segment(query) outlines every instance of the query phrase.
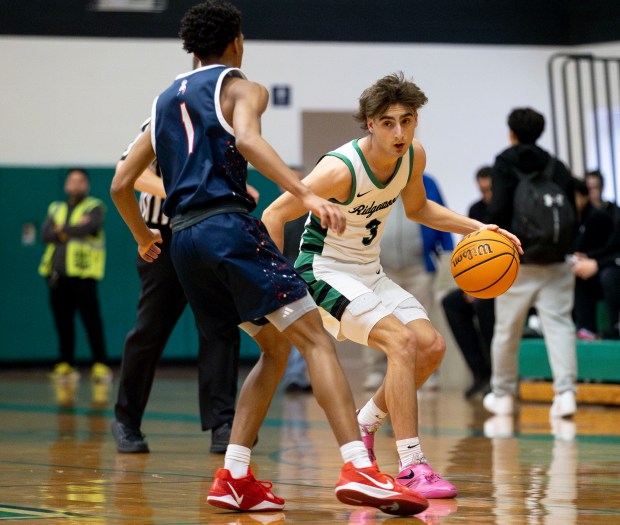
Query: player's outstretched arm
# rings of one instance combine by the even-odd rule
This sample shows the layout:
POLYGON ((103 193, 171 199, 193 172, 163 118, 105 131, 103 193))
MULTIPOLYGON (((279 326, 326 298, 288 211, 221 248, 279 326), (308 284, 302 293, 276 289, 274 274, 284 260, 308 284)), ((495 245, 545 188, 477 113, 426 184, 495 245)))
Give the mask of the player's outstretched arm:
POLYGON ((285 190, 300 198, 310 191, 301 183, 295 171, 289 168, 270 144, 261 136, 261 117, 267 107, 268 99, 268 93, 265 87, 257 83, 238 78, 230 78, 223 89, 222 102, 224 114, 234 129, 236 147, 246 159, 250 163, 261 173, 285 190))
POLYGON ((110 193, 112 199, 121 216, 131 231, 138 245, 139 254, 145 261, 150 262, 157 258, 161 251, 157 244, 163 242, 159 230, 152 230, 147 227, 139 209, 139 205, 134 192, 135 182, 155 158, 155 154, 150 143, 150 134, 147 129, 137 140, 124 161, 118 164, 111 184, 110 193))
POLYGON ((505 236, 514 244, 519 253, 523 253, 520 240, 513 234, 506 230, 500 228, 494 224, 485 224, 466 216, 457 213, 433 201, 427 200, 423 182, 423 174, 426 163, 426 157, 424 149, 418 141, 414 139, 414 164, 412 176, 408 184, 403 190, 401 195, 407 217, 411 220, 437 230, 463 234, 467 234, 480 229, 487 229, 495 231, 505 236))
MULTIPOLYGON (((305 185, 300 182, 296 172, 288 167, 274 149, 261 135, 261 117, 267 106, 268 100, 268 92, 264 86, 242 79, 234 78, 229 80, 225 86, 223 96, 223 108, 225 116, 229 112, 235 134, 236 147, 251 164, 260 172, 275 183, 301 201, 304 210, 310 210, 320 218, 322 226, 340 233, 344 230, 345 219, 338 207, 318 196, 305 185)), ((281 236, 276 232, 274 227, 273 235, 277 237, 281 236)), ((303 210, 295 216, 301 216, 303 210)))

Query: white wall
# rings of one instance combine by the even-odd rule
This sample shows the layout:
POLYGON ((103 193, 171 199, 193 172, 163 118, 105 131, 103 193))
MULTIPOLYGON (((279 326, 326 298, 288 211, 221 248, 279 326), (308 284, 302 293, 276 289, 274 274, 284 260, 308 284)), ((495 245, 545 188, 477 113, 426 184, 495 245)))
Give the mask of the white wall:
MULTIPOLYGON (((566 49, 545 47, 302 43, 260 42, 247 41, 243 68, 248 77, 268 85, 289 84, 292 88, 292 106, 285 109, 270 107, 264 118, 264 133, 289 164, 301 165, 301 112, 317 110, 354 111, 361 91, 381 76, 400 69, 423 89, 430 101, 420 114, 419 137, 427 149, 428 170, 438 178, 449 205, 457 211, 465 212, 470 202, 477 197, 473 181, 474 171, 483 164, 491 163, 497 153, 507 145, 506 116, 514 106, 529 105, 549 116, 549 98, 547 84, 547 60, 552 54, 566 49)), ((191 60, 177 40, 30 38, 1 37, 0 45, 0 165, 112 165, 149 112, 152 99, 170 83, 177 73, 191 69, 191 60)), ((580 52, 590 51, 603 56, 620 56, 620 43, 579 48, 580 52)), ((543 147, 551 148, 551 133, 547 131, 540 142, 543 147)))

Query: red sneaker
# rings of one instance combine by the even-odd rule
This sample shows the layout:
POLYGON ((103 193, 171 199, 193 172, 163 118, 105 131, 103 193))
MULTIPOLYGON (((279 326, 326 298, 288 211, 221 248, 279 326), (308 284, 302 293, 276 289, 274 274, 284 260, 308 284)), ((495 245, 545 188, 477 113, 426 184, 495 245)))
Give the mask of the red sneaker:
POLYGON ((206 501, 214 506, 231 510, 246 511, 273 511, 282 510, 284 506, 284 500, 274 495, 271 491, 272 483, 267 481, 256 480, 250 469, 244 478, 233 478, 227 469, 221 468, 217 471, 206 501))
POLYGON ((367 468, 357 468, 350 462, 343 466, 340 478, 335 490, 337 498, 342 502, 350 505, 369 506, 377 508, 386 514, 401 515, 413 515, 424 511, 429 505, 428 500, 416 492, 396 483, 392 477, 379 471, 376 463, 367 468))

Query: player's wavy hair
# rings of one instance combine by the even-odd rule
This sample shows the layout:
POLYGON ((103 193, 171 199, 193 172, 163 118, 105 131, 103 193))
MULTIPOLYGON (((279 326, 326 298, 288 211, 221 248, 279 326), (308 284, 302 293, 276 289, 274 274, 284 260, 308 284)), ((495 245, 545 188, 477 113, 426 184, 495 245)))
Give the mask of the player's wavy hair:
POLYGON ((411 81, 406 79, 402 71, 385 76, 364 91, 359 98, 359 108, 354 117, 361 125, 362 129, 368 129, 367 124, 367 120, 377 117, 384 113, 390 105, 399 104, 410 108, 414 111, 416 111, 425 104, 428 100, 425 94, 416 84, 411 81))
POLYGON ((208 0, 189 9, 182 19, 179 35, 183 42, 183 48, 189 53, 193 53, 201 60, 213 57, 217 58, 222 56, 227 46, 237 37, 241 34, 241 12, 234 6, 222 0, 208 0))

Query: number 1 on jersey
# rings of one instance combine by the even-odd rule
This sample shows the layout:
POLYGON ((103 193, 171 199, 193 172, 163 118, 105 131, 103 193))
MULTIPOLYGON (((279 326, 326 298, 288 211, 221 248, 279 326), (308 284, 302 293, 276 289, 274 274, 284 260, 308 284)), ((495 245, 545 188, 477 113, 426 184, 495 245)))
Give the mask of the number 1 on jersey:
POLYGON ((192 154, 193 150, 194 134, 194 130, 189 113, 188 112, 184 101, 180 106, 182 118, 188 142, 188 154, 192 154))

